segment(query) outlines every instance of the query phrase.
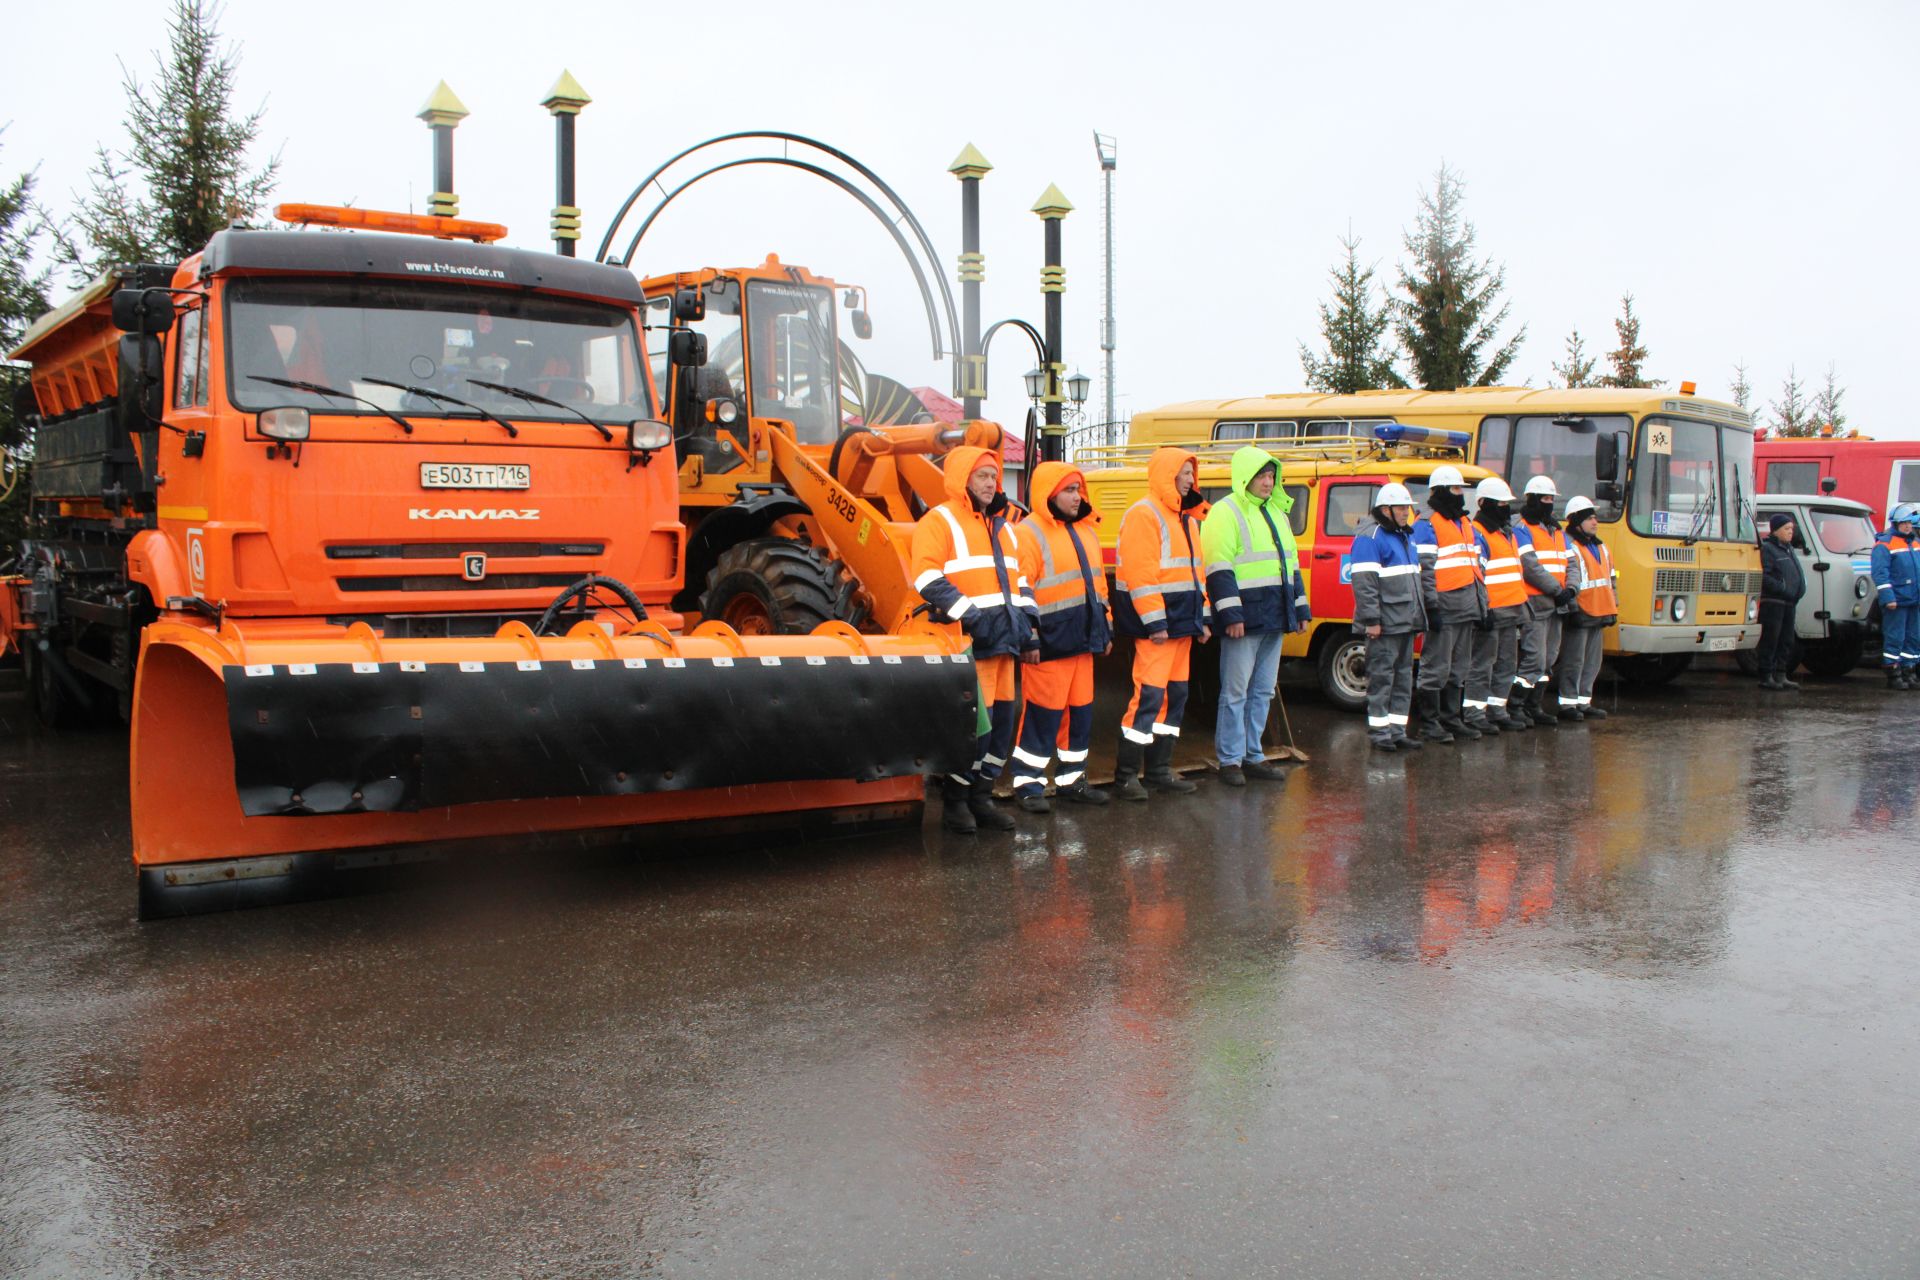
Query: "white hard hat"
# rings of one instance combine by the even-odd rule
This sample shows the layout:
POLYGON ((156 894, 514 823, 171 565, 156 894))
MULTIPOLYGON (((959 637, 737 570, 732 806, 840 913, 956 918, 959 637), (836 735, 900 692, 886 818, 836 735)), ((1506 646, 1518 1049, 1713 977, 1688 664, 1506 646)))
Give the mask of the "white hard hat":
POLYGON ((1577 521, 1584 514, 1590 514, 1595 512, 1595 506, 1592 500, 1584 495, 1576 495, 1568 501, 1565 511, 1565 519, 1570 523, 1577 521))
POLYGON ((1480 501, 1512 502, 1514 495, 1506 482, 1497 476, 1493 476, 1480 481, 1475 489, 1475 500, 1480 501))
POLYGON ((1434 470, 1429 481, 1429 488, 1460 487, 1465 485, 1464 477, 1457 467, 1450 465, 1443 465, 1434 470))
POLYGON ((1558 496, 1557 487, 1550 476, 1542 474, 1532 477, 1527 483, 1524 490, 1525 495, 1537 495, 1558 496))
POLYGON ((1410 492, 1403 484, 1395 482, 1384 485, 1378 490, 1373 505, 1377 507, 1396 506, 1412 506, 1413 502, 1410 492))

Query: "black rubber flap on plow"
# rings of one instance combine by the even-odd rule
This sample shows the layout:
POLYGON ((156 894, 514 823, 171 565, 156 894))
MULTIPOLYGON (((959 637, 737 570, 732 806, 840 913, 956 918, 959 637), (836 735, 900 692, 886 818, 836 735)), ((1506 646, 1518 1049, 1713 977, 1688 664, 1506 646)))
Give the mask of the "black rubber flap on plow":
POLYGON ((243 813, 249 816, 416 810, 494 800, 630 794, 779 782, 850 780, 966 772, 974 757, 977 689, 973 665, 965 657, 911 655, 895 660, 806 657, 660 660, 629 667, 621 661, 459 664, 325 664, 224 669, 237 785, 243 813))

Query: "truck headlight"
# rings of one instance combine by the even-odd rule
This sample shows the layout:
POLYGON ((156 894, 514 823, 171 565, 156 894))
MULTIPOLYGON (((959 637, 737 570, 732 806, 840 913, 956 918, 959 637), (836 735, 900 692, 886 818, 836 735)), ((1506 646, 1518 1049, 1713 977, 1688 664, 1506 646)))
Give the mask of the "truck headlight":
POLYGON ((665 422, 649 419, 637 419, 630 424, 630 448, 636 451, 649 451, 667 447, 672 441, 672 427, 665 422))
POLYGON ((1681 623, 1685 621, 1688 611, 1686 598, 1677 596, 1671 601, 1670 616, 1674 622, 1681 623))
POLYGON ((262 435, 276 440, 289 441, 304 441, 310 437, 310 415, 306 408, 284 407, 262 411, 258 418, 258 428, 262 435))

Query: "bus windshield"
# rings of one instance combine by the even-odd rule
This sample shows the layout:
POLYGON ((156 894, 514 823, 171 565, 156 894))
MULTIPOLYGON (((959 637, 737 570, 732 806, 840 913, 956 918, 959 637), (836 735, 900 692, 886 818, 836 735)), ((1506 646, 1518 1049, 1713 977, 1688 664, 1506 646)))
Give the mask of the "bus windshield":
POLYGON ((1634 531, 1650 536, 1716 540, 1753 541, 1757 536, 1753 518, 1753 439, 1749 432, 1706 423, 1655 416, 1641 423, 1633 466, 1629 522, 1634 531))
POLYGON ((476 386, 472 379, 514 387, 560 402, 593 419, 618 424, 653 416, 633 316, 620 307, 575 299, 449 284, 373 279, 296 279, 263 277, 235 279, 227 287, 228 393, 235 408, 255 411, 290 405, 331 414, 372 414, 368 401, 413 417, 471 416, 474 411, 380 383, 418 386, 480 405, 506 418, 579 422, 577 413, 476 386), (286 380, 347 392, 359 401, 286 387, 286 380))
POLYGON ((1619 519, 1622 509, 1619 500, 1603 500, 1596 492, 1595 440, 1608 435, 1625 435, 1631 428, 1626 415, 1521 416, 1513 421, 1511 461, 1505 476, 1517 495, 1522 492, 1527 481, 1538 475, 1551 476, 1557 489, 1561 509, 1574 495, 1593 499, 1598 519, 1605 523, 1619 519))
POLYGON ((792 422, 799 442, 810 444, 832 444, 842 428, 831 295, 821 287, 753 280, 748 285, 747 319, 749 328, 748 368, 752 381, 752 414, 792 422))

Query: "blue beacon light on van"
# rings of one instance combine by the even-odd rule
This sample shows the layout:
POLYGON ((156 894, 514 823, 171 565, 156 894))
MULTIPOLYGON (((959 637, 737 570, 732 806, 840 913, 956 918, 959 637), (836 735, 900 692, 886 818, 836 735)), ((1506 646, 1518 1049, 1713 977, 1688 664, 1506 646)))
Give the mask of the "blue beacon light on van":
POLYGON ((1408 424, 1380 423, 1373 426, 1373 435, 1384 444, 1394 445, 1403 444, 1465 450, 1471 442, 1470 433, 1408 424))

